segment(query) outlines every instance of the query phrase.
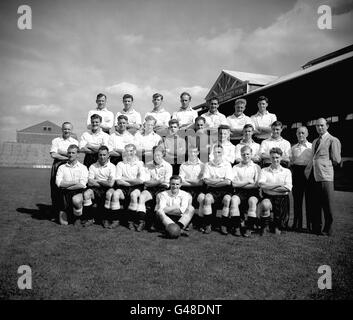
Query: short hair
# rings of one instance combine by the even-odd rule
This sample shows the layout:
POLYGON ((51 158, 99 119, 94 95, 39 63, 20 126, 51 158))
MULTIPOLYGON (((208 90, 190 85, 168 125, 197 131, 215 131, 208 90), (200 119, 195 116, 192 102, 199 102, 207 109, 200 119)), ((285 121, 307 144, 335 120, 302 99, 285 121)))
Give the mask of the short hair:
POLYGON ((171 126, 173 124, 177 124, 179 128, 179 121, 176 119, 170 119, 168 122, 168 126, 171 126))
POLYGON ((125 145, 124 149, 127 150, 125 149, 132 147, 135 151, 136 149, 136 148, 135 144, 130 143, 126 145, 125 145))
POLYGON ((282 129, 283 125, 282 122, 281 122, 277 120, 275 121, 271 124, 271 127, 275 127, 280 126, 282 129))
POLYGON ((219 105, 219 99, 216 97, 212 97, 214 98, 209 99, 208 103, 209 101, 209 103, 214 100, 216 100, 219 105))
POLYGON ((178 175, 173 175, 170 177, 170 181, 173 180, 177 180, 182 181, 182 178, 178 175))
POLYGON ((248 128, 252 128, 250 129, 254 130, 254 126, 251 124, 245 124, 243 128, 243 130, 247 129, 248 128))
POLYGON ((152 148, 152 152, 154 156, 155 152, 159 151, 162 152, 163 156, 163 158, 166 154, 165 148, 163 146, 159 145, 155 146, 152 148))
POLYGON ((130 94, 124 94, 122 100, 123 100, 130 98, 133 102, 134 99, 132 95, 130 94))
POLYGON ((98 152, 98 153, 103 150, 106 150, 109 154, 109 150, 107 146, 103 145, 99 147, 98 152))
POLYGON ((94 114, 90 117, 91 121, 95 119, 99 119, 101 123, 102 121, 102 117, 101 116, 97 114, 94 114))
POLYGON ((162 101, 163 99, 163 95, 159 93, 155 93, 155 95, 154 93, 152 97, 153 99, 153 100, 159 97, 160 97, 162 101))
POLYGON ((244 146, 240 149, 240 151, 241 153, 245 151, 246 150, 250 150, 252 154, 252 150, 250 146, 246 145, 244 146))
POLYGON ((281 157, 283 154, 283 153, 281 149, 277 147, 272 148, 269 153, 269 154, 273 154, 275 153, 280 155, 281 157))
POLYGON ((73 127, 72 123, 71 123, 67 121, 66 121, 62 123, 62 127, 63 129, 64 125, 69 125, 67 124, 71 125, 72 129, 73 127))
POLYGON ((127 121, 128 121, 128 117, 124 115, 119 115, 117 119, 117 121, 118 121, 122 119, 126 120, 127 121))
POLYGON ((230 126, 228 125, 223 124, 218 127, 218 132, 220 132, 222 130, 230 130, 230 126))
POLYGON ((150 121, 154 121, 156 123, 157 122, 156 118, 155 118, 151 115, 147 115, 144 121, 145 122, 150 121))
POLYGON ((76 144, 72 144, 68 146, 67 151, 72 149, 76 149, 77 152, 79 149, 79 148, 76 144))
POLYGON ((196 117, 194 121, 195 123, 195 125, 198 121, 202 120, 205 124, 206 123, 206 119, 202 116, 197 116, 199 117, 196 117))
POLYGON ((268 104, 269 100, 268 98, 264 96, 261 96, 257 98, 257 103, 264 100, 264 102, 265 100, 268 104))
POLYGON ((239 104, 243 104, 245 107, 247 103, 246 99, 240 98, 241 99, 236 99, 234 104, 235 106, 239 104))
POLYGON ((96 97, 96 101, 97 100, 102 97, 106 97, 104 98, 107 99, 106 95, 102 93, 98 93, 96 97))
POLYGON ((191 95, 187 92, 184 92, 180 94, 180 99, 185 95, 187 95, 189 98, 190 101, 192 99, 191 95))

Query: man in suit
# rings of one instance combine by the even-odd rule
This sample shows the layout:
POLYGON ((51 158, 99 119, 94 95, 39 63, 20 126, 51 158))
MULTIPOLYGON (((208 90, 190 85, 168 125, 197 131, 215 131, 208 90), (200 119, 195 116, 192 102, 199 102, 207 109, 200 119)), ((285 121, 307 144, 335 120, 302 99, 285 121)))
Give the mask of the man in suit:
POLYGON ((328 236, 332 234, 333 211, 334 183, 334 174, 333 165, 338 165, 341 161, 341 142, 336 138, 328 133, 328 124, 324 118, 319 118, 316 123, 316 129, 319 135, 319 137, 312 142, 312 156, 305 170, 305 174, 309 181, 309 195, 311 195, 311 202, 313 203, 312 228, 313 233, 320 235, 324 235, 328 236), (324 227, 322 230, 322 224, 321 209, 323 209, 325 222, 324 227))

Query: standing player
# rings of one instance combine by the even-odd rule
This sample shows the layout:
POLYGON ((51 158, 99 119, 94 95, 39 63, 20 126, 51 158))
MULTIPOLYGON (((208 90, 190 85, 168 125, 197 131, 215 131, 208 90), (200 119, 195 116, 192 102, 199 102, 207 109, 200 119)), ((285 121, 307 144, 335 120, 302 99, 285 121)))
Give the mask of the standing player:
POLYGON ((277 116, 267 111, 268 103, 269 102, 268 98, 264 96, 261 96, 257 99, 258 111, 255 115, 251 116, 251 119, 254 123, 256 132, 255 137, 260 144, 264 140, 270 138, 271 134, 271 124, 277 120, 277 116))
POLYGON ((162 135, 163 131, 166 131, 168 127, 168 123, 171 117, 170 113, 163 108, 162 109, 163 95, 162 95, 158 93, 154 93, 152 97, 152 102, 154 106, 152 111, 146 113, 144 118, 145 120, 147 116, 153 116, 156 120, 156 124, 154 129, 156 133, 162 135))
POLYGON ((271 126, 272 132, 271 137, 263 141, 262 142, 260 148, 260 154, 262 161, 262 167, 267 166, 271 164, 271 160, 270 151, 273 148, 279 148, 282 150, 283 156, 281 156, 281 165, 287 168, 289 166, 289 162, 291 153, 291 147, 290 142, 281 137, 281 133, 283 129, 283 124, 279 121, 275 121, 271 126))
POLYGON ((118 124, 118 119, 120 115, 123 115, 127 117, 127 129, 130 133, 134 134, 138 130, 141 128, 142 122, 140 113, 138 112, 132 107, 134 99, 132 95, 128 94, 124 94, 123 99, 123 103, 124 107, 122 111, 117 112, 114 125, 117 126, 118 124))
POLYGON ((78 145, 78 141, 72 137, 72 131, 73 127, 70 122, 64 122, 62 125, 62 137, 60 137, 53 139, 50 151, 50 156, 54 159, 53 164, 51 170, 51 174, 50 185, 51 189, 52 209, 55 216, 57 216, 58 212, 58 208, 60 201, 58 192, 59 192, 58 188, 55 182, 56 178, 56 174, 59 166, 67 162, 68 161, 67 150, 70 145, 78 145))
POLYGON ((304 194, 305 195, 306 223, 308 231, 312 230, 311 229, 311 213, 309 199, 307 193, 307 187, 308 183, 304 173, 306 167, 310 160, 312 152, 312 144, 307 141, 308 133, 308 129, 304 126, 298 128, 296 132, 298 143, 294 145, 291 149, 291 165, 290 167, 292 172, 293 188, 292 192, 294 204, 294 218, 292 228, 293 230, 302 231, 303 213, 302 211, 304 194))
POLYGON ((192 218, 194 213, 194 209, 191 204, 192 200, 190 194, 180 189, 181 185, 181 179, 178 175, 173 175, 170 179, 170 190, 164 191, 158 194, 155 209, 157 217, 162 222, 163 226, 167 229, 168 225, 172 224, 175 220, 179 226, 183 235, 188 235, 185 233, 185 229, 190 222, 192 218))
POLYGON ((213 144, 211 148, 210 159, 211 161, 214 160, 214 154, 213 150, 215 146, 222 145, 223 149, 223 159, 227 161, 232 165, 235 161, 235 146, 230 141, 230 129, 228 125, 220 125, 218 128, 218 135, 217 139, 213 144))
POLYGON ((180 95, 180 99, 181 105, 180 109, 172 114, 172 119, 174 119, 178 120, 179 124, 179 129, 181 130, 185 130, 193 125, 194 121, 197 117, 198 115, 197 111, 192 109, 189 105, 191 100, 191 96, 188 92, 184 92, 180 95))
POLYGON ((201 115, 206 119, 206 127, 209 129, 217 129, 221 124, 228 125, 227 119, 226 119, 225 115, 221 113, 218 111, 219 105, 219 100, 216 98, 211 98, 209 102, 209 105, 208 112, 207 112, 201 115))
POLYGON ((124 151, 125 145, 134 143, 134 137, 131 133, 127 131, 128 119, 126 115, 120 115, 117 119, 116 131, 112 133, 109 137, 108 143, 108 147, 110 151, 111 162, 115 165, 119 162, 123 160, 122 155, 124 151))
POLYGON ((137 214, 140 218, 145 217, 145 222, 148 217, 150 219, 149 224, 152 224, 153 218, 153 213, 155 208, 156 202, 156 197, 158 193, 167 190, 169 187, 170 178, 173 170, 171 165, 163 159, 165 155, 165 151, 161 146, 153 147, 153 161, 146 164, 145 172, 144 189, 141 194, 138 200, 137 214), (148 216, 146 217, 146 212, 148 212, 148 216))
POLYGON ((94 113, 91 117, 91 130, 83 133, 81 137, 79 145, 80 149, 80 152, 85 153, 84 161, 84 165, 89 168, 91 164, 95 163, 98 159, 98 149, 103 145, 108 145, 109 136, 107 133, 103 132, 100 126, 102 121, 102 117, 94 113))
POLYGON ((242 161, 241 153, 240 150, 245 146, 249 146, 252 150, 252 161, 256 163, 260 163, 260 153, 259 155, 260 149, 260 145, 253 140, 252 138, 254 131, 254 126, 250 124, 246 124, 243 129, 243 138, 235 147, 235 159, 236 163, 238 163, 242 161))
POLYGON ((206 194, 202 193, 198 196, 199 208, 199 214, 203 221, 203 226, 201 229, 205 234, 209 234, 211 232, 212 212, 212 205, 216 210, 222 207, 222 214, 221 225, 227 226, 232 192, 231 182, 232 178, 232 168, 230 163, 223 159, 223 147, 219 145, 213 148, 213 155, 214 160, 207 163, 206 162, 203 177, 203 181, 206 185, 206 194))
POLYGON ((246 108, 246 103, 247 103, 245 99, 236 99, 234 105, 234 114, 230 116, 226 117, 231 130, 231 138, 230 136, 231 142, 235 145, 237 145, 242 138, 243 136, 243 129, 245 125, 249 124, 253 124, 251 119, 247 116, 244 113, 244 112, 246 108))
POLYGON ((270 149, 271 165, 262 169, 259 178, 259 185, 262 191, 262 195, 263 199, 261 203, 260 211, 261 235, 267 229, 269 222, 271 210, 273 213, 273 222, 276 234, 281 234, 281 230, 288 228, 289 210, 290 205, 289 200, 289 193, 292 188, 292 176, 290 170, 281 166, 282 155, 283 153, 281 149, 277 147, 270 149))
POLYGON ((99 93, 97 96, 96 100, 97 108, 88 112, 87 123, 87 127, 90 131, 92 129, 91 118, 92 114, 97 114, 102 117, 101 118, 101 127, 104 132, 108 134, 109 134, 110 129, 113 127, 114 123, 114 116, 113 112, 109 111, 106 106, 106 102, 107 98, 105 94, 99 93))
MULTIPOLYGON (((113 194, 111 206, 112 210, 120 210, 120 200, 124 200, 124 209, 128 209, 127 216, 122 218, 128 222, 128 228, 133 231, 136 226, 136 231, 142 231, 144 224, 144 217, 135 217, 138 206, 138 200, 141 194, 143 188, 144 176, 144 165, 142 161, 140 161, 136 155, 136 147, 132 144, 125 145, 125 154, 122 161, 119 162, 116 167, 116 184, 118 188, 113 194)), ((118 221, 113 222, 113 226, 117 225, 118 221)))
POLYGON ((256 214, 259 195, 258 181, 261 168, 252 161, 252 150, 250 146, 246 145, 240 149, 242 160, 241 162, 233 167, 233 181, 232 183, 235 188, 235 195, 232 196, 230 211, 231 223, 234 236, 241 236, 240 229, 241 223, 240 218, 244 219, 244 213, 247 209, 247 216, 248 228, 244 234, 245 237, 249 235, 248 229, 254 230, 254 228, 257 224, 257 214, 256 214))
MULTIPOLYGON (((109 151, 107 146, 101 146, 98 150, 98 161, 90 166, 89 170, 88 179, 88 189, 84 191, 83 197, 84 197, 83 203, 84 209, 84 219, 83 226, 91 226, 94 222, 93 201, 95 207, 102 212, 105 205, 109 205, 113 186, 115 182, 115 173, 116 169, 114 165, 109 161, 109 151)), ((103 215, 103 221, 106 221, 106 214, 103 215)), ((107 223, 102 224, 106 227, 107 223)))
POLYGON ((82 193, 86 186, 88 179, 88 172, 87 167, 83 165, 77 160, 78 150, 78 145, 70 145, 67 150, 68 160, 66 164, 61 165, 58 169, 56 177, 56 184, 59 189, 59 193, 61 198, 60 204, 59 221, 60 224, 64 225, 68 225, 68 214, 71 215, 72 209, 75 219, 75 225, 79 225, 81 223, 80 219, 83 209, 82 210, 83 197, 82 193))

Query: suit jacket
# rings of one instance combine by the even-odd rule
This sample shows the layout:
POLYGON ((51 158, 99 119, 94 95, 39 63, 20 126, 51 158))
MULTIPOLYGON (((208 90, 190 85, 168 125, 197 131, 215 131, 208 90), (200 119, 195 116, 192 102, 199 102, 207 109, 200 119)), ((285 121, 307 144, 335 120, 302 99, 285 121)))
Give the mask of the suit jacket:
POLYGON ((334 181, 334 173, 333 166, 341 162, 341 145, 340 140, 328 133, 322 137, 322 140, 315 153, 314 151, 318 138, 313 141, 312 146, 312 156, 305 170, 305 174, 308 179, 310 175, 312 169, 313 170, 315 181, 319 182, 324 181, 334 181))

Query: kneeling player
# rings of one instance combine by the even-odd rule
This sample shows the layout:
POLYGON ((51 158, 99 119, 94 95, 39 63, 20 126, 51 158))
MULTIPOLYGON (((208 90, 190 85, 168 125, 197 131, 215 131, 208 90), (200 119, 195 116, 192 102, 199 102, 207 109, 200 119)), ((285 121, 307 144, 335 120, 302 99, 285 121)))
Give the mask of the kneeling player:
MULTIPOLYGON (((232 183, 235 188, 235 195, 232 196, 230 211, 231 222, 233 235, 237 236, 241 235, 240 229, 241 221, 241 216, 244 220, 244 212, 247 207, 247 216, 248 228, 253 230, 256 224, 257 216, 256 212, 259 196, 258 181, 261 168, 252 161, 252 150, 250 146, 243 146, 240 150, 242 161, 233 167, 233 179, 232 183)), ((247 228, 244 234, 245 237, 249 236, 249 232, 247 228)))
MULTIPOLYGON (((156 146, 152 148, 153 156, 153 162, 151 162, 146 165, 145 172, 144 190, 141 193, 139 200, 137 209, 137 213, 141 220, 142 221, 146 221, 146 213, 148 210, 149 227, 152 227, 152 223, 154 211, 156 204, 156 197, 158 193, 167 190, 169 186, 170 178, 172 175, 173 168, 168 162, 164 160, 165 152, 164 148, 160 146, 156 146), (146 205, 148 208, 147 210, 146 205)), ((146 226, 143 223, 142 227, 146 226)))
POLYGON ((60 210, 59 215, 59 221, 63 226, 68 224, 67 214, 73 210, 75 226, 81 223, 83 197, 82 193, 86 186, 88 178, 88 171, 86 167, 77 160, 78 150, 78 145, 70 145, 67 150, 68 163, 59 166, 56 176, 56 184, 59 189, 59 193, 61 199, 59 207, 60 210))
POLYGON ((175 223, 179 225, 182 235, 187 235, 185 232, 185 228, 190 222, 192 218, 194 213, 194 209, 191 203, 192 199, 190 194, 180 189, 181 185, 181 180, 180 176, 174 175, 170 178, 170 190, 164 191, 157 195, 157 202, 155 210, 158 218, 166 229, 169 224, 175 223))
POLYGON ((283 154, 281 149, 277 147, 270 149, 271 165, 262 169, 259 178, 259 186, 261 187, 263 199, 261 203, 260 211, 261 227, 261 235, 267 230, 271 211, 273 212, 273 222, 276 234, 281 234, 281 230, 285 229, 287 226, 289 218, 289 193, 292 188, 292 176, 290 170, 281 166, 282 154, 283 154))
POLYGON ((198 201, 200 205, 199 214, 203 221, 203 226, 200 230, 209 235, 211 231, 212 209, 212 204, 215 210, 223 206, 221 222, 222 228, 222 233, 227 234, 226 228, 229 217, 229 208, 231 200, 232 190, 231 184, 232 176, 232 168, 230 162, 223 159, 223 148, 220 144, 213 147, 213 156, 214 160, 206 163, 203 176, 203 180, 206 185, 206 194, 202 193, 198 196, 198 201))
MULTIPOLYGON (((88 189, 83 193, 84 199, 83 205, 84 207, 84 215, 86 220, 84 221, 83 226, 91 226, 94 222, 93 205, 92 200, 97 208, 102 211, 105 204, 109 206, 111 195, 114 190, 112 188, 114 184, 115 180, 115 173, 116 169, 114 165, 109 161, 109 150, 107 146, 101 146, 98 150, 98 161, 90 166, 89 170, 88 181, 88 189)), ((108 223, 105 211, 104 213, 103 220, 103 226, 108 228, 108 223)))
MULTIPOLYGON (((115 212, 120 209, 120 200, 124 200, 124 209, 128 209, 128 216, 123 220, 127 220, 129 229, 134 231, 136 222, 136 214, 139 196, 140 197, 143 187, 144 175, 144 165, 142 161, 140 161, 136 155, 136 148, 134 144, 126 144, 123 159, 124 160, 117 163, 116 170, 116 185, 119 187, 114 192, 112 197, 111 208, 115 212)), ((143 222, 140 218, 136 228, 140 229, 143 222)), ((115 220, 112 225, 114 227, 119 224, 118 220, 115 220)), ((117 216, 115 213, 113 216, 117 216)))

